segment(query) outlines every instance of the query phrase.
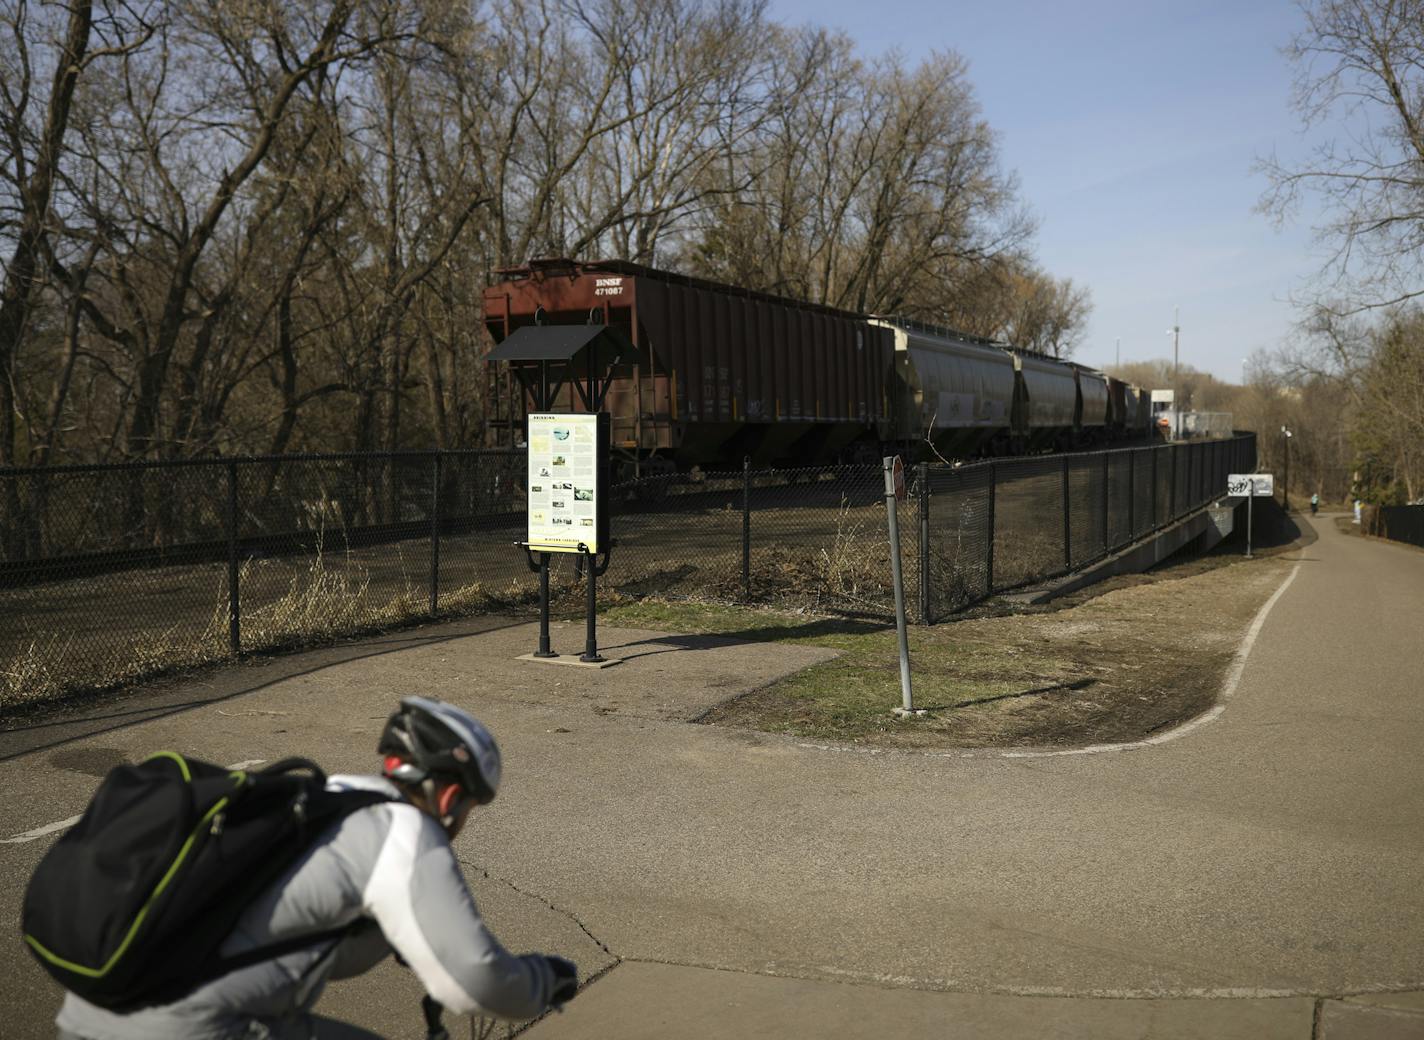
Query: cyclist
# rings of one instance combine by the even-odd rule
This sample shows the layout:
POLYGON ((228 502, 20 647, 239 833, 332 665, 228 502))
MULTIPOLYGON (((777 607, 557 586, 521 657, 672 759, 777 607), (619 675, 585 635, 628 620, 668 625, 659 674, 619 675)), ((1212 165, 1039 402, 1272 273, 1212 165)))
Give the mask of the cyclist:
POLYGON ((221 949, 232 957, 303 934, 355 925, 346 936, 238 969, 196 989, 175 1003, 117 1015, 67 993, 56 1020, 61 1040, 307 1040, 326 1031, 312 1010, 328 981, 362 974, 393 951, 414 971, 432 998, 453 1011, 516 1019, 530 1019, 573 998, 577 990, 576 966, 562 958, 540 954, 510 955, 485 927, 450 845, 475 807, 494 799, 501 773, 500 751, 488 730, 471 715, 451 704, 409 696, 389 718, 377 747, 383 758, 383 776, 332 776, 330 787, 378 790, 394 799, 360 809, 331 827, 301 860, 251 905, 221 949))

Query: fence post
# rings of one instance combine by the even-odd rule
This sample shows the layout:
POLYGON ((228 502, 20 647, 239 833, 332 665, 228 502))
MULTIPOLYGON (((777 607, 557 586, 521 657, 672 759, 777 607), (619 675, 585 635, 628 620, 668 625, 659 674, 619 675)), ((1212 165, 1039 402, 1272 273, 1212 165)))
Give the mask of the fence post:
POLYGON ((1136 540, 1137 534, 1135 512, 1135 457, 1137 449, 1127 449, 1128 462, 1127 485, 1127 528, 1128 536, 1125 542, 1130 543, 1136 540))
POLYGON ((1159 450, 1155 446, 1151 450, 1151 494, 1152 526, 1155 530, 1159 526, 1158 483, 1158 460, 1159 450))
POLYGON ((743 473, 742 568, 743 598, 749 601, 751 597, 750 574, 750 492, 751 488, 750 457, 744 455, 743 473))
POLYGON ((1062 499, 1063 521, 1063 542, 1065 570, 1071 570, 1072 566, 1071 540, 1070 493, 1070 459, 1069 455, 1064 455, 1062 462, 1062 499))
POLYGON ((1110 464, 1113 453, 1109 451, 1103 451, 1102 497, 1102 521, 1101 525, 1102 535, 1102 555, 1106 556, 1111 549, 1109 520, 1110 502, 1109 486, 1110 482, 1110 464))
POLYGON ((1187 469, 1188 503, 1185 511, 1190 511, 1198 503, 1199 461, 1198 444, 1192 443, 1187 446, 1187 469))
POLYGON ((227 545, 229 613, 229 642, 231 652, 236 655, 241 653, 240 624, 240 600, 238 554, 238 524, 239 520, 238 471, 236 460, 229 460, 227 464, 228 494, 226 523, 227 545))
POLYGON ((988 527, 986 558, 986 597, 993 594, 994 586, 994 547, 996 522, 995 515, 996 501, 997 465, 991 461, 989 468, 988 527))
POLYGON ((432 487, 430 507, 431 526, 430 531, 430 568, 429 613, 434 616, 438 610, 439 580, 440 534, 439 522, 440 512, 441 452, 437 447, 432 454, 432 487))
POLYGON ((1178 448, 1174 445, 1169 449, 1172 462, 1171 467, 1171 494, 1169 500, 1169 520, 1175 521, 1178 514, 1177 492, 1178 482, 1178 448))
POLYGON ((930 614, 929 545, 929 506, 930 500, 928 478, 928 462, 921 462, 918 466, 919 494, 918 498, 919 510, 919 593, 920 621, 925 624, 932 624, 933 620, 930 614))
POLYGON ((1180 509, 1183 514, 1191 510, 1194 495, 1192 484, 1193 456, 1191 443, 1184 444, 1185 459, 1180 464, 1185 469, 1184 492, 1184 499, 1180 504, 1180 509))

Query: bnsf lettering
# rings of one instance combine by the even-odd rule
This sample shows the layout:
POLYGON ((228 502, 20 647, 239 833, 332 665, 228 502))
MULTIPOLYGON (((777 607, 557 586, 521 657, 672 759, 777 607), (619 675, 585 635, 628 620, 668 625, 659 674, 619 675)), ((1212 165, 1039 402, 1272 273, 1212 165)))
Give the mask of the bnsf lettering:
POLYGON ((599 278, 595 280, 595 296, 608 296, 621 295, 622 291, 622 284, 623 278, 599 278))

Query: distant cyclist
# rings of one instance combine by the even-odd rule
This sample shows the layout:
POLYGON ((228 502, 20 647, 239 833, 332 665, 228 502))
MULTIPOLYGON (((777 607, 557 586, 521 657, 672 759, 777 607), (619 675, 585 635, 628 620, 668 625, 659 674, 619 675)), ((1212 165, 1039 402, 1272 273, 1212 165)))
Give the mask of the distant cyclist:
POLYGON ((500 780, 501 755, 491 734, 473 716, 450 704, 411 696, 389 718, 377 748, 383 757, 383 776, 331 777, 328 787, 382 791, 394 799, 359 809, 331 827, 287 874, 253 902, 223 945, 222 954, 232 957, 297 936, 357 925, 346 936, 232 971, 170 1004, 119 1015, 67 994, 56 1020, 61 1040, 305 1040, 322 1036, 332 1024, 310 1014, 328 981, 363 974, 393 951, 415 972, 429 995, 450 1011, 528 1020, 571 999, 577 991, 576 967, 565 959, 540 954, 510 955, 485 928, 450 845, 475 807, 493 800, 500 780))

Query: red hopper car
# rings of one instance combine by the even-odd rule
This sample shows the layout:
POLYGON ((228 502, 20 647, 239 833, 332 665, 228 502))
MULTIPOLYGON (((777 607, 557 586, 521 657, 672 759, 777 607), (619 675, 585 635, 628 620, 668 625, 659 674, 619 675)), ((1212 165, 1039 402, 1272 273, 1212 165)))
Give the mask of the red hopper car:
MULTIPOLYGON (((542 260, 499 272, 505 279, 484 292, 486 325, 496 344, 520 327, 537 324, 604 324, 620 328, 637 348, 634 361, 616 367, 604 409, 611 413, 613 449, 625 464, 646 473, 699 466, 718 469, 739 468, 745 455, 756 464, 809 465, 849 455, 872 460, 891 430, 893 333, 855 314, 660 271, 624 261, 579 262, 542 260)), ((496 442, 514 444, 531 403, 507 371, 492 371, 487 414, 496 442)), ((564 411, 585 410, 571 387, 564 387, 554 408, 564 411)))

